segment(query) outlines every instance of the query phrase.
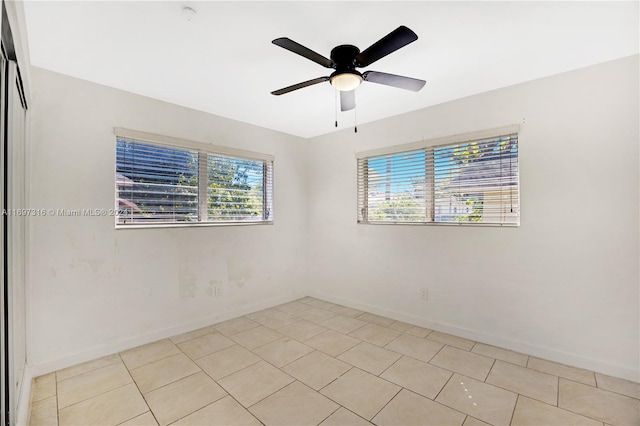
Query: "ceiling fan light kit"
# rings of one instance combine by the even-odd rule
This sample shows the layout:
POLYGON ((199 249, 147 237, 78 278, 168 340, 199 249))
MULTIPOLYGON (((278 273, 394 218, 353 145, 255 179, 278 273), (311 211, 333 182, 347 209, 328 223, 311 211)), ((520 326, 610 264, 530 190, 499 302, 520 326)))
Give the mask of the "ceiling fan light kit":
POLYGON ((328 77, 320 77, 270 92, 274 95, 280 95, 306 87, 327 81, 336 89, 340 91, 341 111, 347 111, 355 108, 355 97, 354 90, 364 81, 400 88, 417 92, 427 83, 423 80, 375 71, 368 71, 361 73, 355 69, 366 67, 393 52, 417 40, 417 35, 411 30, 403 25, 396 29, 363 51, 352 45, 341 45, 332 49, 329 59, 294 41, 285 37, 274 39, 272 43, 317 63, 326 68, 332 68, 336 70, 328 77))
POLYGON ((330 82, 332 86, 336 89, 340 91, 349 91, 354 90, 362 83, 363 79, 360 73, 342 72, 344 73, 334 73, 330 78, 330 82))

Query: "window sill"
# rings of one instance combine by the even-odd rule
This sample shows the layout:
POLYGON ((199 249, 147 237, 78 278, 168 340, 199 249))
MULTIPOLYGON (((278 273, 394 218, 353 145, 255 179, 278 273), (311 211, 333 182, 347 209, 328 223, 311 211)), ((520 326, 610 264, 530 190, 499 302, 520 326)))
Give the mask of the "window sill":
POLYGON ((398 225, 421 226, 451 226, 455 227, 459 226, 482 227, 518 227, 521 225, 518 223, 506 223, 502 224, 498 223, 480 223, 458 222, 390 222, 376 222, 358 221, 357 223, 360 225, 398 225))
POLYGON ((221 223, 213 222, 191 223, 164 223, 142 224, 115 224, 115 230, 132 229, 168 228, 183 228, 206 227, 215 227, 238 226, 270 225, 273 225, 273 221, 255 221, 253 222, 219 222, 221 223))

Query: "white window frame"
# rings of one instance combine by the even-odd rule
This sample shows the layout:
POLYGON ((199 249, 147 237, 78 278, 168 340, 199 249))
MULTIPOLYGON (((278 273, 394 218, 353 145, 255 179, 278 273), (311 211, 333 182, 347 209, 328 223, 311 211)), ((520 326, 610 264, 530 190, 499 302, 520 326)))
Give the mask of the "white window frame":
MULTIPOLYGON (((265 187, 263 198, 264 208, 269 210, 268 219, 245 221, 210 221, 178 222, 120 223, 117 214, 115 218, 115 229, 138 229, 176 227, 190 227, 268 225, 273 224, 274 218, 273 210, 274 176, 274 164, 275 160, 273 155, 188 140, 134 130, 116 127, 113 132, 117 138, 180 149, 194 150, 198 152, 199 161, 198 176, 198 194, 206 194, 207 188, 207 177, 208 167, 201 167, 202 159, 206 165, 208 154, 235 157, 243 159, 264 162, 269 171, 265 171, 264 183, 265 187)), ((198 197, 198 217, 206 217, 207 211, 207 197, 198 197)), ((115 192, 115 199, 119 198, 117 186, 115 192)), ((114 174, 114 183, 116 179, 114 174)))
POLYGON ((461 226, 519 227, 520 223, 520 178, 518 173, 517 186, 518 202, 517 223, 477 222, 437 222, 433 216, 433 203, 435 202, 433 164, 425 168, 432 173, 425 173, 425 201, 426 205, 425 220, 413 222, 409 221, 368 221, 368 197, 367 178, 368 170, 361 167, 361 161, 376 157, 398 154, 415 151, 423 150, 427 151, 426 162, 433 161, 433 149, 445 145, 460 144, 507 135, 516 134, 520 140, 520 125, 514 123, 513 125, 433 139, 369 150, 356 153, 357 167, 357 190, 356 215, 358 224, 373 225, 414 225, 461 226))

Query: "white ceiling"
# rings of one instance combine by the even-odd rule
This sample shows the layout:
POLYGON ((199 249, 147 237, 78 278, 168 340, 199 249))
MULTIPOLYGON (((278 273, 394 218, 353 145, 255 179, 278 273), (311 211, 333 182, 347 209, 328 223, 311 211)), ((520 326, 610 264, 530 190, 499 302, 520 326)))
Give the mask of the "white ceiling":
MULTIPOLYGON (((639 49, 639 2, 350 2, 233 2, 29 1, 24 4, 32 65, 226 117, 307 138, 334 131, 335 92, 328 82, 277 97, 270 91, 328 74, 329 70, 270 43, 273 39, 286 36, 328 57, 331 49, 340 44, 353 44, 364 49, 400 25, 407 25, 420 39, 371 65, 368 69, 424 79, 428 85, 417 93, 366 82, 356 90, 358 123, 369 122, 462 97, 638 53, 639 49), (188 23, 180 13, 185 5, 197 10, 197 20, 188 23)), ((354 126, 354 111, 338 113, 339 128, 354 126)))

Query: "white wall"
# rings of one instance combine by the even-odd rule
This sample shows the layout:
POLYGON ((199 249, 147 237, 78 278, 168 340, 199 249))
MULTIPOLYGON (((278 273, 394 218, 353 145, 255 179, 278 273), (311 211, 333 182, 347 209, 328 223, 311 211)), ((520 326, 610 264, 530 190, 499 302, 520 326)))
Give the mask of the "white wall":
POLYGON ((638 56, 635 56, 455 101, 358 127, 358 133, 348 130, 310 139, 309 153, 309 278, 314 295, 478 340, 631 379, 639 380, 639 141, 638 56), (522 123, 520 136, 521 226, 517 228, 483 227, 356 225, 356 167, 355 152, 392 145, 504 126, 522 123), (418 293, 423 286, 429 288, 429 301, 421 301, 418 293))
POLYGON ((158 229, 114 230, 114 217, 39 217, 30 219, 30 334, 29 363, 38 366, 36 374, 78 362, 289 300, 304 292, 301 286, 306 276, 304 244, 306 221, 305 167, 307 143, 302 139, 35 68, 32 72, 33 104, 30 207, 50 209, 112 208, 114 204, 115 148, 115 126, 275 155, 275 176, 274 225, 158 229), (214 298, 212 285, 222 286, 222 297, 214 298))
POLYGON ((112 218, 47 217, 30 219, 29 363, 37 366, 35 373, 48 371, 310 293, 320 297, 490 343, 638 381, 639 349, 639 189, 638 60, 636 56, 451 102, 360 127, 356 135, 350 130, 305 140, 41 70, 32 69, 33 109, 30 202, 32 208, 110 208, 113 204, 114 154, 113 126, 122 127, 273 154, 276 158, 274 226, 115 230, 112 218), (520 139, 522 225, 518 228, 356 225, 356 152, 369 149, 523 122, 520 139), (209 288, 212 282, 223 286, 224 296, 214 299, 209 288), (420 301, 419 288, 429 288, 429 302, 420 301))

